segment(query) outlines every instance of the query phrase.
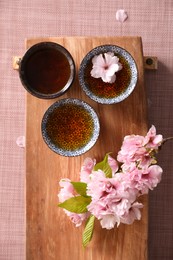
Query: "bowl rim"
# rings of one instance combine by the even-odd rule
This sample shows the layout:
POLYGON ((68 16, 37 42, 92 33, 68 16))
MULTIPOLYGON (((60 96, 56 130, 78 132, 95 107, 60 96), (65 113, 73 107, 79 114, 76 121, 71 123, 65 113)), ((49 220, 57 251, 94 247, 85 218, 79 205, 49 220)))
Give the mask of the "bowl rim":
POLYGON ((94 109, 87 103, 85 101, 75 98, 65 98, 59 100, 55 102, 50 106, 48 108, 44 114, 42 118, 41 126, 41 130, 42 136, 44 141, 51 150, 56 153, 67 157, 72 157, 80 155, 87 152, 89 150, 94 146, 98 139, 100 132, 100 124, 98 116, 94 109), (85 109, 91 116, 93 120, 94 126, 93 134, 92 135, 88 143, 80 148, 75 150, 65 150, 56 146, 51 140, 47 133, 46 128, 47 121, 49 117, 49 116, 56 108, 67 104, 73 104, 81 107, 85 109))
POLYGON ((73 58, 70 52, 63 46, 55 42, 44 41, 35 44, 28 48, 21 59, 19 65, 19 77, 22 84, 25 89, 32 95, 38 98, 45 99, 52 99, 60 96, 66 92, 71 86, 73 84, 76 72, 75 63, 73 58), (37 91, 32 88, 28 82, 25 74, 24 67, 26 63, 28 58, 38 50, 45 49, 50 49, 52 48, 56 49, 60 52, 64 54, 68 61, 70 66, 70 76, 67 83, 60 91, 50 94, 45 94, 37 91))
POLYGON ((84 57, 80 64, 78 75, 78 77, 79 83, 82 89, 88 97, 89 97, 93 100, 98 103, 105 104, 115 104, 120 102, 124 100, 132 93, 135 88, 137 84, 138 78, 138 70, 136 62, 132 55, 126 49, 121 47, 117 45, 109 44, 103 44, 105 45, 101 45, 97 46, 89 51, 84 57), (89 88, 85 81, 84 76, 84 71, 88 63, 94 56, 105 52, 112 52, 116 55, 117 54, 122 55, 125 59, 127 58, 130 60, 131 64, 129 64, 132 74, 130 83, 126 90, 119 95, 115 97, 111 98, 100 97, 94 94, 89 88))

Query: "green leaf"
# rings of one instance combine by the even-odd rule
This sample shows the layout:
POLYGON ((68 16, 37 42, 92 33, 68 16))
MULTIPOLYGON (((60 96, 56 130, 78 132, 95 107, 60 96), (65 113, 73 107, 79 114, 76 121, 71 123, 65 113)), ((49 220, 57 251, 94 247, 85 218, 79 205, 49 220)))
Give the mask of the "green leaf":
POLYGON ((111 178, 112 176, 112 170, 108 163, 108 155, 110 154, 106 154, 103 160, 103 161, 100 162, 95 165, 94 170, 97 171, 100 169, 101 170, 104 172, 107 178, 111 178))
POLYGON ((94 226, 95 216, 91 215, 88 220, 86 224, 85 229, 83 233, 82 242, 83 246, 86 247, 91 240, 92 238, 94 226))
POLYGON ((71 182, 71 183, 76 191, 76 192, 82 196, 87 197, 86 191, 87 187, 87 184, 82 182, 71 182))
POLYGON ((87 208, 87 207, 90 203, 91 202, 91 198, 90 197, 76 196, 77 197, 73 197, 67 200, 62 203, 58 204, 58 206, 67 210, 71 212, 73 212, 79 214, 84 213, 88 211, 87 208))

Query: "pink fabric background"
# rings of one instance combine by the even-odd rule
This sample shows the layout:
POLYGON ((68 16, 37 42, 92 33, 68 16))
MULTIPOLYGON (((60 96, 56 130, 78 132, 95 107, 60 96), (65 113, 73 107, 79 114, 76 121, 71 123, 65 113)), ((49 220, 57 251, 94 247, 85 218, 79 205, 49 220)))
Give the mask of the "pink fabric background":
MULTIPOLYGON (((24 157, 24 149, 20 148, 16 145, 16 140, 18 136, 25 134, 25 91, 20 82, 17 71, 12 70, 12 56, 23 54, 25 50, 24 43, 24 39, 28 37, 67 36, 97 36, 109 36, 137 35, 142 36, 144 55, 148 55, 157 56, 159 61, 159 67, 157 71, 146 71, 145 76, 148 101, 148 107, 149 127, 152 123, 157 127, 158 133, 162 133, 166 137, 173 135, 173 35, 173 1, 169 0, 165 1, 161 0, 113 0, 29 0, 0 0, 0 118, 1 116, 0 125, 0 260, 25 260, 25 203, 24 194, 25 180, 24 157), (116 11, 123 7, 128 13, 128 18, 126 22, 120 24, 115 17, 116 11)), ((149 253, 148 260, 173 260, 173 202, 173 161, 172 157, 173 153, 173 142, 168 142, 163 148, 159 156, 159 164, 163 167, 164 171, 163 180, 155 191, 150 193, 149 229, 149 238, 148 243, 149 253)))

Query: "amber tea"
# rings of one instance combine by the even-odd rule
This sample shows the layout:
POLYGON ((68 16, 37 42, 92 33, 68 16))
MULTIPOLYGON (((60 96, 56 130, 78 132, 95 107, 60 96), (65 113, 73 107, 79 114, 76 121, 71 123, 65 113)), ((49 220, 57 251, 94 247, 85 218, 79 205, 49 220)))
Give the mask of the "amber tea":
POLYGON ((42 42, 32 46, 25 54, 21 61, 19 72, 21 81, 25 88, 32 94, 38 97, 43 98, 54 98, 63 94, 72 84, 74 79, 75 71, 75 67, 73 59, 70 53, 62 46, 56 43, 50 42, 42 42))
POLYGON ((131 70, 129 65, 125 58, 117 54, 117 55, 119 58, 119 62, 122 64, 123 68, 123 69, 116 73, 116 81, 113 83, 106 83, 101 80, 103 79, 100 79, 92 77, 90 73, 92 69, 92 60, 90 60, 85 70, 84 75, 85 81, 88 87, 93 94, 101 98, 107 98, 107 99, 116 97, 118 96, 126 90, 130 82, 131 78, 131 70))
POLYGON ((68 61, 64 54, 54 49, 43 49, 33 54, 28 60, 28 61, 25 66, 27 80, 30 85, 35 91, 47 94, 55 93, 61 90, 67 83, 70 76, 70 66, 68 61))
POLYGON ((87 110, 82 107, 75 104, 66 104, 56 108, 49 116, 48 120, 47 121, 46 128, 47 134, 53 143, 61 149, 68 151, 73 151, 79 149, 87 144, 91 138, 93 133, 94 128, 94 124, 93 119, 91 115, 87 110))

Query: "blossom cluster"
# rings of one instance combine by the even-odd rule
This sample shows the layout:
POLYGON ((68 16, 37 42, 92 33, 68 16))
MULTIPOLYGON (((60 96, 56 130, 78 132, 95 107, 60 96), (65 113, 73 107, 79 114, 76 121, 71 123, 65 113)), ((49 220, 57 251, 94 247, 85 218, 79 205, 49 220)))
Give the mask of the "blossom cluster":
POLYGON ((156 129, 153 125, 149 130, 146 136, 134 135, 125 136, 120 151, 118 152, 117 159, 112 158, 108 153, 102 162, 97 164, 95 159, 87 158, 85 159, 80 172, 80 182, 75 185, 70 179, 61 179, 60 184, 61 188, 58 197, 65 212, 76 226, 80 226, 84 220, 88 219, 90 215, 93 216, 99 220, 102 228, 111 229, 117 226, 121 223, 127 224, 131 224, 136 220, 141 220, 141 209, 144 205, 137 201, 138 197, 149 192, 149 190, 153 190, 161 180, 162 172, 162 168, 157 164, 155 156, 163 142, 163 136, 156 134, 156 129), (64 204, 63 203, 73 198, 78 198, 80 197, 85 198, 86 207, 83 211, 79 212, 77 208, 69 206, 73 200, 69 201, 70 203, 64 204), (83 187, 86 187, 86 194, 84 191, 83 187), (84 185, 80 187, 80 183, 84 185))

